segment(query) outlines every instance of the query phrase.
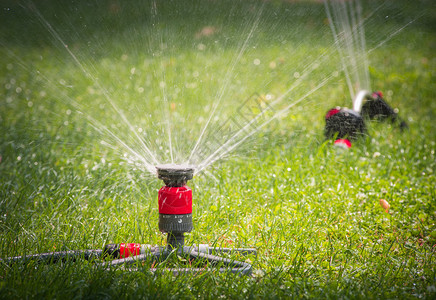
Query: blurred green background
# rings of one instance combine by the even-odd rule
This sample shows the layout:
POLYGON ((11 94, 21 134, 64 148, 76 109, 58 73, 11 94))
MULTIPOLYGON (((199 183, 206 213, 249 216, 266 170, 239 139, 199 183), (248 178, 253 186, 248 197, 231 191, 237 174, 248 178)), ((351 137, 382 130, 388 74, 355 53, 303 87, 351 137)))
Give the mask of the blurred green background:
POLYGON ((435 297, 435 174, 436 112, 435 93, 436 7, 432 1, 362 1, 372 89, 384 91, 387 102, 396 108, 411 128, 404 132, 389 123, 368 122, 368 135, 346 152, 339 152, 323 138, 324 114, 331 106, 352 106, 322 2, 316 1, 211 1, 74 1, 2 2, 0 16, 0 158, 0 257, 74 249, 100 248, 111 242, 137 242, 163 245, 166 237, 157 231, 157 191, 161 185, 137 158, 146 156, 141 139, 160 162, 186 162, 213 110, 217 107, 194 156, 194 164, 203 162, 237 127, 253 117, 239 113, 248 99, 262 99, 264 105, 275 105, 260 121, 269 122, 272 114, 305 97, 282 116, 269 123, 232 152, 188 183, 194 190, 194 230, 187 238, 187 243, 206 243, 229 247, 258 247, 259 256, 250 258, 256 271, 252 277, 229 276, 213 272, 194 277, 173 277, 168 274, 153 275, 147 272, 106 271, 87 263, 68 262, 51 266, 0 264, 0 295, 5 298, 116 298, 197 298, 349 297, 354 298, 435 297), (392 206, 387 215, 377 202, 384 197, 392 206), (327 78, 328 83, 316 89, 327 78))

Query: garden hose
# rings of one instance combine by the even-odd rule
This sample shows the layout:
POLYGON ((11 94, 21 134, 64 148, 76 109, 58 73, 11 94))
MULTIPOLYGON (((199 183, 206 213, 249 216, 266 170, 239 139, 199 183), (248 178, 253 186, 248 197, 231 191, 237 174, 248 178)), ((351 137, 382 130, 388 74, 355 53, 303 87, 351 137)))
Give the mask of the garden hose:
POLYGON ((59 261, 61 261, 82 259, 89 260, 101 258, 104 252, 105 251, 98 249, 95 250, 92 249, 88 250, 76 250, 53 252, 36 254, 10 257, 4 259, 0 259, 0 263, 12 263, 21 262, 34 261, 38 263, 56 263, 59 261))
MULTIPOLYGON (((227 248, 216 248, 201 244, 197 246, 185 246, 181 248, 170 250, 166 247, 154 246, 136 243, 121 243, 119 244, 109 244, 105 246, 103 250, 98 249, 92 250, 80 250, 64 251, 9 257, 4 259, 0 259, 0 263, 10 264, 17 263, 25 263, 32 261, 38 264, 53 264, 58 262, 67 260, 76 261, 81 259, 86 260, 91 260, 101 266, 105 266, 109 268, 122 265, 128 267, 136 263, 150 260, 157 261, 165 260, 173 254, 189 256, 190 260, 195 259, 201 259, 209 262, 212 266, 222 266, 217 269, 220 272, 227 272, 248 275, 252 273, 252 268, 251 264, 214 255, 216 253, 237 253, 244 255, 252 254, 257 255, 257 250, 252 248, 237 249, 227 248), (113 258, 109 261, 96 261, 102 258, 113 258)), ((178 274, 195 273, 214 270, 210 268, 161 268, 162 271, 169 271, 176 275, 178 274)), ((154 272, 159 269, 151 267, 150 271, 154 272)))

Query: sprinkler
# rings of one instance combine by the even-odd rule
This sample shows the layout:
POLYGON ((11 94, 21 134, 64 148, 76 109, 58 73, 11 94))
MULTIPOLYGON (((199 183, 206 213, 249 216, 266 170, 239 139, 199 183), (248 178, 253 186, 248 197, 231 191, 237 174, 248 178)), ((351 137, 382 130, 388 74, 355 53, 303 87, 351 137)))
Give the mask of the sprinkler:
POLYGON ((325 117, 326 122, 325 129, 325 135, 327 139, 335 139, 334 145, 345 148, 351 148, 351 141, 356 139, 365 134, 366 128, 364 118, 382 120, 389 120, 393 123, 397 123, 401 130, 408 128, 407 123, 400 118, 395 110, 387 104, 383 97, 382 92, 378 91, 371 94, 368 91, 360 90, 353 102, 353 109, 337 107, 329 110, 325 117))
POLYGON ((366 101, 362 108, 362 116, 366 117, 373 120, 378 120, 383 121, 387 120, 393 123, 398 124, 401 130, 407 129, 408 127, 407 123, 400 118, 395 110, 384 100, 382 92, 378 91, 373 93, 372 92, 372 97, 366 101))
POLYGON ((192 190, 186 186, 187 181, 193 179, 194 167, 189 165, 161 165, 156 166, 158 178, 164 181, 165 186, 160 189, 158 193, 159 215, 159 230, 164 233, 167 233, 167 242, 169 249, 176 248, 184 246, 184 233, 189 232, 193 229, 192 218, 192 190))
MULTIPOLYGON (((192 190, 186 186, 187 181, 193 178, 194 166, 186 165, 172 165, 156 165, 157 177, 164 181, 165 185, 158 191, 159 217, 158 227, 160 231, 167 234, 167 243, 166 247, 135 243, 107 244, 104 249, 90 250, 66 251, 11 257, 4 259, 0 259, 0 262, 10 263, 31 260, 41 263, 54 263, 61 260, 75 260, 79 258, 96 261, 101 258, 110 258, 114 260, 98 263, 103 266, 109 267, 120 265, 128 266, 140 262, 149 262, 152 266, 157 262, 161 262, 173 255, 184 256, 191 263, 198 259, 200 264, 204 262, 208 263, 199 268, 185 268, 159 269, 165 271, 169 271, 174 274, 197 273, 207 270, 215 269, 221 272, 229 272, 247 275, 253 273, 251 264, 219 256, 217 255, 225 253, 246 255, 251 254, 257 255, 257 250, 252 248, 241 248, 235 249, 210 247, 205 244, 185 246, 184 233, 191 232, 193 228, 192 215, 192 190)), ((156 271, 156 268, 150 268, 151 271, 156 271)))
POLYGON ((337 107, 328 111, 325 117, 326 122, 325 129, 325 135, 328 140, 334 138, 338 140, 342 139, 351 140, 356 140, 357 138, 365 133, 366 129, 364 121, 360 114, 350 109, 337 107))
POLYGON ((371 93, 361 89, 353 101, 353 109, 337 107, 329 110, 325 116, 325 120, 326 122, 324 134, 327 139, 335 139, 334 145, 346 148, 351 148, 351 141, 356 140, 367 132, 364 120, 360 113, 364 99, 372 99, 371 93))

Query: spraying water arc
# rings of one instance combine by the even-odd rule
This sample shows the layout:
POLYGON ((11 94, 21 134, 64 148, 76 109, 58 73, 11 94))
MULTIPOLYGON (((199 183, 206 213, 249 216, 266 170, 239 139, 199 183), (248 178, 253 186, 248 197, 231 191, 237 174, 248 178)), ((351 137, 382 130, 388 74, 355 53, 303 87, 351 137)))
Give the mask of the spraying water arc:
POLYGON ((363 104, 364 100, 371 100, 373 99, 371 93, 365 90, 360 90, 362 91, 359 91, 355 98, 354 100, 353 98, 353 109, 355 112, 360 114, 363 104))

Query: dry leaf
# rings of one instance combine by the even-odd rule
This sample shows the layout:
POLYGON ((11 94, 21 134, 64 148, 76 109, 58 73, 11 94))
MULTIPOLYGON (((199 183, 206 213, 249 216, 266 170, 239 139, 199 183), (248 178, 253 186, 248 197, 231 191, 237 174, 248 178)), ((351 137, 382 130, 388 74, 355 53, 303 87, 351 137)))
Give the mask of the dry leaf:
POLYGON ((380 199, 379 201, 380 205, 384 208, 382 209, 385 209, 386 213, 389 213, 389 209, 390 207, 389 203, 385 200, 384 199, 380 199))

